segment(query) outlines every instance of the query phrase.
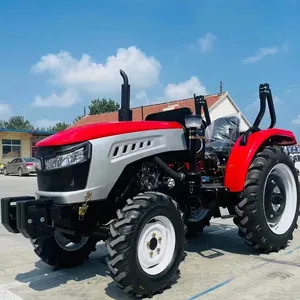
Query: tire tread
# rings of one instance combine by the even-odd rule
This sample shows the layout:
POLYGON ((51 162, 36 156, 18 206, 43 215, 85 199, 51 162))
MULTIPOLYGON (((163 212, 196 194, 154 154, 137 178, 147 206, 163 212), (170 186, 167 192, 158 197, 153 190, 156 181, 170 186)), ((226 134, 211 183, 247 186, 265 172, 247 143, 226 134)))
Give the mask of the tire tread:
MULTIPOLYGON (((180 215, 183 221, 183 214, 180 210, 176 202, 166 195, 158 192, 147 192, 143 194, 139 194, 131 199, 128 199, 125 206, 120 211, 117 215, 117 217, 112 223, 110 227, 110 235, 106 242, 106 244, 108 251, 107 263, 111 272, 111 276, 120 288, 126 292, 135 296, 146 296, 150 297, 156 293, 161 293, 172 283, 172 279, 166 284, 162 286, 160 285, 155 289, 150 289, 146 287, 139 287, 131 284, 131 280, 127 258, 130 253, 132 234, 139 219, 146 211, 150 207, 154 206, 158 202, 163 202, 166 204, 173 206, 180 215), (123 217, 122 221, 119 220, 119 214, 123 217)), ((186 255, 183 250, 181 261, 185 259, 186 255)), ((185 234, 186 232, 186 227, 183 223, 185 234)))
MULTIPOLYGON (((288 240, 275 243, 271 241, 261 227, 259 218, 256 216, 259 209, 259 201, 261 201, 258 196, 259 190, 259 183, 260 177, 266 165, 270 160, 282 155, 283 151, 281 147, 273 145, 275 146, 267 146, 257 153, 252 162, 249 168, 246 180, 244 186, 243 196, 235 208, 237 215, 234 219, 234 222, 239 228, 238 232, 239 236, 243 238, 245 242, 259 252, 268 253, 273 252, 277 252, 281 249, 283 249, 288 245, 288 240)), ((288 238, 290 241, 293 237, 292 232, 297 227, 297 223, 294 222, 291 233, 288 238)))

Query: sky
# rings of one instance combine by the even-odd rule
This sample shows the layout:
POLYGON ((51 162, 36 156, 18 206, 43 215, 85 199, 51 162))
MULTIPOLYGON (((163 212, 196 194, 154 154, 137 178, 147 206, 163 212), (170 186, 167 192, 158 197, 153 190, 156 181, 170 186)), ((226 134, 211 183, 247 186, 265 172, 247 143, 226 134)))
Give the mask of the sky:
MULTIPOLYGON (((257 1, 251 0, 175 0, 113 0, 109 1, 89 0, 14 1, 1 1, 0 11, 0 119, 6 119, 13 115, 22 115, 36 126, 45 127, 60 121, 71 123, 76 116, 81 115, 92 99, 105 97, 120 101, 121 77, 119 73, 120 67, 127 73, 131 87, 131 107, 186 98, 196 94, 213 94, 219 92, 220 81, 249 121, 253 122, 259 108, 258 95, 259 84, 266 82, 270 84, 275 102, 277 117, 276 127, 292 130, 300 140, 300 41, 299 37, 300 21, 300 2, 296 0, 257 1)), ((269 119, 267 114, 263 125, 268 126, 269 119)))

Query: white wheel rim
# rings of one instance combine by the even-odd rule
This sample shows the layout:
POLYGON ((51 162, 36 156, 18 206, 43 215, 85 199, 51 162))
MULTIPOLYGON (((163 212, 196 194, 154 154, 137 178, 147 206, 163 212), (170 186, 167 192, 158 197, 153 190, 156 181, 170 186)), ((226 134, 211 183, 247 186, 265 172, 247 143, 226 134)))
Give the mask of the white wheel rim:
POLYGON ((157 216, 153 218, 146 224, 141 233, 138 242, 138 261, 144 272, 150 275, 156 275, 164 271, 170 264, 172 262, 175 250, 176 241, 176 237, 174 228, 172 223, 167 217, 163 216, 157 216))
POLYGON ((55 239, 57 243, 62 249, 66 251, 70 251, 70 252, 79 250, 88 242, 89 238, 90 237, 85 237, 81 238, 80 242, 76 243, 73 242, 62 234, 61 232, 57 231, 55 231, 54 234, 55 239))
MULTIPOLYGON (((268 225, 272 232, 278 235, 282 235, 288 231, 297 213, 297 203, 298 199, 296 182, 293 174, 290 168, 286 165, 282 163, 279 163, 272 168, 267 177, 264 187, 264 199, 263 197, 264 212, 268 225), (265 192, 267 184, 269 177, 273 174, 279 176, 284 187, 285 193, 285 206, 281 215, 276 221, 274 219, 274 222, 268 221, 272 216, 267 215, 265 203, 265 192)), ((274 211, 278 211, 280 208, 280 204, 272 204, 274 211)), ((278 193, 279 188, 278 186, 273 189, 273 193, 278 193)))

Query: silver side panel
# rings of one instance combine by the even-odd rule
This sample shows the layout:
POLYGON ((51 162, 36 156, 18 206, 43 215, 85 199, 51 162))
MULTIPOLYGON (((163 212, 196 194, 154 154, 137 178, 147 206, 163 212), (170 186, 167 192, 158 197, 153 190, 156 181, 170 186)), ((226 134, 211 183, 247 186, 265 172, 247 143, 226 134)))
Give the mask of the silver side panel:
POLYGON ((187 149, 183 129, 171 129, 167 130, 160 130, 146 131, 134 133, 119 135, 92 140, 93 149, 91 165, 86 189, 73 192, 50 192, 36 191, 37 198, 45 196, 50 197, 57 203, 76 203, 83 202, 87 191, 92 191, 92 200, 97 200, 106 198, 126 166, 131 163, 146 157, 164 152, 175 151, 181 151, 187 149))

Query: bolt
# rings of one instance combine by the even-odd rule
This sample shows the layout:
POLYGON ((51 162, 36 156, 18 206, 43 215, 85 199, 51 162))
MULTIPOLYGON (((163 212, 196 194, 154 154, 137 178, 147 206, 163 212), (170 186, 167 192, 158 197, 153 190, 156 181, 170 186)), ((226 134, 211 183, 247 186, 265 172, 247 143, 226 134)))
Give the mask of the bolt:
POLYGON ((43 218, 42 216, 40 219, 40 222, 44 222, 45 220, 44 216, 43 218))
POLYGON ((156 235, 154 232, 152 235, 153 239, 156 235))
POLYGON ((152 251, 149 253, 150 257, 154 256, 153 255, 153 251, 152 251))
POLYGON ((273 218, 274 217, 272 213, 270 216, 270 218, 273 218))
POLYGON ((32 219, 28 219, 28 224, 32 224, 33 220, 32 219))
POLYGON ((159 255, 160 251, 160 248, 157 248, 157 252, 159 255))
POLYGON ((147 246, 149 249, 150 245, 150 242, 147 242, 147 246))
POLYGON ((160 238, 159 236, 158 241, 161 242, 162 240, 161 236, 160 238))

